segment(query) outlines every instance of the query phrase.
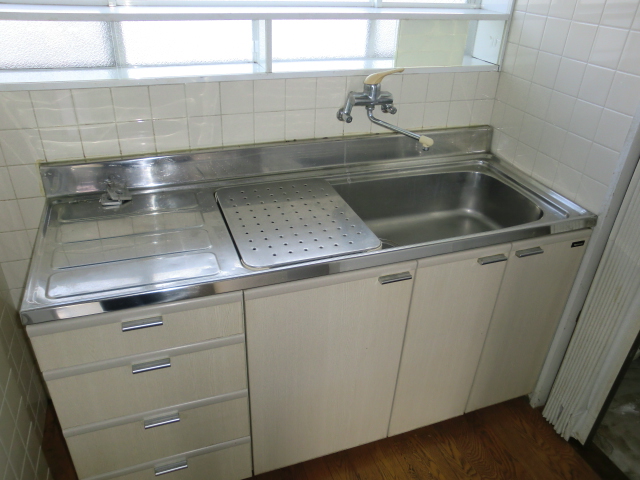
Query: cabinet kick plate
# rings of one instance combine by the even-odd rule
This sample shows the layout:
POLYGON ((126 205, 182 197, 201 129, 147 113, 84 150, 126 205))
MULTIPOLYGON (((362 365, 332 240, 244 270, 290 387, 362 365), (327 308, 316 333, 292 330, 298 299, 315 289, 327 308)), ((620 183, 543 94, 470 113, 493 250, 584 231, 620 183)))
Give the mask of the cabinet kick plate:
POLYGON ((376 249, 381 248, 381 242, 339 195, 329 183, 320 179, 310 179, 222 188, 215 194, 245 266, 256 269, 270 268, 300 262, 376 249))

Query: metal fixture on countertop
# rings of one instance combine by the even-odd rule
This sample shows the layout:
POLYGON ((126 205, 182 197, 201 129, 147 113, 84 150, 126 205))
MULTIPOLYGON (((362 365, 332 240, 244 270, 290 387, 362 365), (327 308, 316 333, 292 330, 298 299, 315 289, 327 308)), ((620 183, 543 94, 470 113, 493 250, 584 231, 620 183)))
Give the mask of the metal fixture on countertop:
POLYGON ((403 72, 405 68, 399 68, 369 75, 365 80, 363 92, 349 92, 345 106, 338 111, 337 118, 341 121, 348 123, 352 122, 351 110, 355 106, 365 106, 367 111, 367 115, 371 122, 375 124, 404 135, 417 141, 422 145, 423 150, 427 151, 434 144, 433 140, 429 137, 411 132, 374 117, 373 112, 376 105, 380 105, 382 112, 385 113, 395 114, 397 109, 393 104, 393 98, 391 92, 381 91, 381 82, 383 78, 390 74, 403 72))
POLYGON ((115 208, 119 207, 126 202, 131 201, 132 197, 128 189, 125 184, 113 177, 109 177, 105 182, 106 192, 102 196, 100 200, 100 204, 107 208, 115 208))

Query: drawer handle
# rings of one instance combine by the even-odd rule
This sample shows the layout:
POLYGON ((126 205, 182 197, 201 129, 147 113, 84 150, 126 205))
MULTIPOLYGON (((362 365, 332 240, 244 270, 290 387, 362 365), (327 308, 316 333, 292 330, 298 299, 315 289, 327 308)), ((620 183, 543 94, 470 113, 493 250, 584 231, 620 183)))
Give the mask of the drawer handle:
POLYGON ((379 277, 379 283, 383 285, 412 279, 412 276, 410 272, 401 272, 403 273, 392 274, 379 277))
POLYGON ((144 421, 144 429, 148 429, 178 422, 180 421, 179 413, 172 414, 163 416, 150 419, 144 421))
POLYGON ((478 258, 477 262, 481 265, 486 265, 500 262, 507 261, 507 256, 503 254, 497 254, 495 255, 478 258))
POLYGON ((544 250, 540 247, 532 247, 534 248, 530 248, 516 251, 515 254, 518 258, 522 258, 535 255, 542 254, 544 253, 544 250))
POLYGON ((188 468, 188 464, 186 459, 177 462, 161 466, 156 467, 154 468, 155 476, 158 476, 181 470, 188 468))
POLYGON ((132 365, 132 373, 135 374, 171 367, 171 362, 169 357, 165 359, 157 360, 132 365))
POLYGON ((122 332, 125 332, 163 325, 163 321, 161 316, 139 320, 123 322, 122 325, 122 332))

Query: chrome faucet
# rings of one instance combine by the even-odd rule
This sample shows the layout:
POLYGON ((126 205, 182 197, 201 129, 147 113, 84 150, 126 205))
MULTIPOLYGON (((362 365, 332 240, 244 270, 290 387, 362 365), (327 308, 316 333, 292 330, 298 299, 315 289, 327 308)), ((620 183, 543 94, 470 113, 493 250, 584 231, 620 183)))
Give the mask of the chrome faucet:
POLYGON ((390 74, 404 72, 404 67, 386 71, 368 75, 365 80, 363 92, 349 92, 345 106, 338 111, 337 116, 338 119, 347 123, 351 123, 353 119, 351 113, 354 106, 365 106, 367 111, 367 115, 371 122, 388 129, 407 136, 416 140, 423 146, 423 150, 428 150, 430 146, 434 143, 432 139, 428 137, 414 133, 388 123, 373 116, 373 112, 376 105, 380 105, 382 112, 385 113, 395 114, 398 110, 393 104, 393 97, 391 93, 381 90, 381 82, 383 78, 390 74))

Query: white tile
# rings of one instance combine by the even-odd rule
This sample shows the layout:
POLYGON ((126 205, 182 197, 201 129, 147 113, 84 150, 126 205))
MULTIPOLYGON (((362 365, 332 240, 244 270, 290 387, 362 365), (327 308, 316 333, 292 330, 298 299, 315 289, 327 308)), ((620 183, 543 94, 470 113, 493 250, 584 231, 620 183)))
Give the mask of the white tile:
POLYGON ((552 0, 549 11, 549 17, 556 17, 570 20, 573 16, 577 0, 552 0))
POLYGON ((350 76, 346 77, 346 92, 355 91, 363 91, 363 83, 366 77, 366 76, 357 75, 355 76, 350 76))
POLYGON ((149 87, 152 117, 154 119, 182 118, 187 116, 185 86, 181 84, 175 85, 153 85, 149 87))
POLYGON ((553 88, 554 86, 561 60, 560 56, 542 52, 541 51, 538 55, 533 77, 532 80, 533 82, 548 88, 553 88))
POLYGON ((47 127, 73 125, 77 124, 71 92, 70 90, 43 90, 39 91, 31 91, 30 94, 37 121, 39 127, 47 127))
POLYGON ((221 107, 221 112, 223 115, 230 114, 241 114, 253 112, 254 96, 254 90, 253 81, 229 81, 220 83, 221 107))
POLYGON ((45 158, 39 131, 35 129, 24 129, 20 130, 12 130, 0 131, 0 144, 2 148, 4 159, 4 163, 8 165, 33 164, 45 158))
POLYGON ((637 0, 607 0, 600 22, 602 25, 627 29, 631 27, 635 13, 638 7, 638 3, 637 0))
POLYGON ((508 73, 513 73, 513 71, 519 47, 517 44, 512 43, 508 43, 506 47, 505 52, 504 58, 502 64, 501 71, 508 73))
POLYGON ((636 12, 634 21, 631 28, 632 28, 632 30, 640 31, 640 10, 639 8, 636 12))
POLYGON ((454 73, 439 73, 430 75, 426 99, 427 102, 433 102, 450 101, 451 97, 454 79, 454 73))
MULTIPOLYGON (((419 125, 422 126, 422 117, 424 113, 424 104, 407 104, 403 105, 398 105, 398 113, 394 115, 390 114, 385 114, 381 112, 377 111, 375 116, 388 123, 396 126, 400 125, 401 111, 405 111, 405 106, 416 107, 420 110, 420 121, 419 125)), ((371 123, 371 133, 388 133, 391 131, 381 126, 371 123)), ((411 109, 407 112, 404 113, 410 116, 412 111, 415 116, 416 108, 412 110, 411 109)), ((410 126, 405 128, 411 128, 410 126)))
POLYGON ((630 32, 629 34, 618 66, 619 70, 637 75, 640 75, 640 32, 630 32))
MULTIPOLYGON (((404 78, 409 74, 391 74, 393 75, 386 76, 382 82, 381 86, 384 91, 388 91, 392 93, 397 104, 399 99, 401 95, 404 83, 404 78)), ((362 91, 362 86, 357 90, 362 91)))
POLYGON ((528 101, 525 110, 528 113, 539 118, 544 119, 551 99, 552 91, 553 90, 534 83, 530 86, 528 101))
POLYGON ((571 133, 567 133, 560 161, 564 164, 573 169, 582 172, 584 169, 591 147, 592 142, 588 140, 571 133))
POLYGON ((36 229, 39 227, 45 204, 45 197, 33 197, 35 198, 20 199, 18 202, 25 228, 30 229, 36 229))
POLYGON ((148 86, 132 86, 130 87, 120 87, 111 89, 115 112, 116 121, 121 122, 152 119, 149 92, 148 86))
POLYGON ((508 41, 518 45, 522 34, 522 30, 524 25, 525 13, 516 11, 512 16, 511 29, 510 29, 508 41))
MULTIPOLYGON (((260 112, 254 114, 254 135, 256 143, 275 142, 281 142, 285 140, 285 111, 279 111, 277 112, 260 112)), ((336 123, 340 123, 335 116, 335 111, 334 113, 334 118, 336 123)))
POLYGON ((565 130, 545 122, 540 142, 539 141, 538 150, 544 154, 554 159, 559 160, 561 157, 567 133, 565 130))
POLYGON ((531 176, 535 162, 537 152, 534 148, 530 147, 520 141, 516 149, 516 154, 514 164, 523 171, 531 176))
POLYGON ((473 108, 471 118, 470 125, 489 125, 491 122, 492 113, 494 102, 493 100, 475 100, 473 103, 473 108))
POLYGON ((166 152, 186 150, 189 149, 189 132, 186 118, 175 119, 154 120, 153 125, 157 152, 166 152))
POLYGON ((621 56, 628 32, 627 30, 613 28, 600 26, 597 33, 590 57, 589 63, 608 68, 616 69, 621 56))
POLYGON ((344 122, 340 121, 336 118, 336 108, 316 108, 315 127, 315 137, 318 138, 343 136, 344 131, 344 122))
POLYGON ((480 72, 478 80, 478 84, 474 98, 478 100, 493 99, 495 98, 498 83, 500 74, 497 72, 480 72))
POLYGON ((5 232, 25 229, 25 227, 17 200, 9 200, 7 201, 0 201, 0 232, 5 232))
POLYGON ((523 123, 524 114, 522 111, 514 108, 509 105, 505 105, 504 118, 504 127, 503 129, 504 133, 516 139, 518 139, 521 129, 522 121, 523 123))
POLYGON ((500 76, 497 88, 496 95, 496 100, 503 102, 508 102, 513 82, 514 76, 503 72, 500 76))
POLYGON ((573 17, 574 21, 591 23, 594 24, 599 24, 604 8, 604 2, 599 0, 578 0, 576 6, 573 17))
POLYGON ((12 166, 8 167, 10 177, 17 198, 27 198, 41 196, 43 193, 41 185, 41 181, 38 168, 36 165, 22 165, 18 166, 12 166))
POLYGON ((591 149, 584 172, 587 175, 591 178, 605 185, 609 185, 613 172, 619 161, 619 153, 595 143, 593 143, 591 149))
POLYGON ((575 198, 576 202, 583 207, 597 214, 601 213, 605 196, 607 191, 607 186, 590 178, 584 174, 581 179, 581 183, 575 198))
POLYGON ((492 113, 491 121, 491 125, 497 130, 503 130, 504 126, 505 103, 499 101, 495 101, 492 113))
POLYGON ((367 117, 365 110, 361 108, 357 108, 352 113, 353 121, 350 123, 344 123, 344 135, 355 135, 366 134, 371 133, 372 127, 373 125, 367 117))
POLYGON ((43 128, 40 133, 47 161, 54 161, 84 158, 84 155, 79 131, 77 126, 69 126, 67 127, 43 128))
POLYGON ((206 116, 204 117, 190 117, 188 121, 190 149, 196 149, 222 146, 222 125, 220 116, 206 116))
MULTIPOLYGON (((334 108, 336 110, 344 105, 346 101, 346 77, 318 77, 316 84, 316 107, 320 109, 325 108, 334 108)), ((284 93, 283 95, 283 108, 279 108, 278 110, 284 110, 284 93)))
POLYGON ((608 109, 604 109, 600 121, 594 140, 602 145, 617 151, 621 151, 623 145, 628 133, 633 118, 608 109))
POLYGON ((515 11, 522 12, 526 12, 528 7, 528 0, 518 0, 515 2, 515 11))
POLYGON ((15 92, 0 92, 0 130, 9 129, 34 128, 37 126, 36 120, 29 93, 25 91, 17 91, 15 92))
POLYGON ((140 121, 117 123, 117 128, 120 148, 123 155, 129 155, 143 153, 152 153, 156 152, 152 121, 150 120, 138 120, 140 121))
POLYGON ((547 19, 540 49, 545 52, 560 55, 562 54, 571 24, 569 20, 551 17, 547 19))
POLYGON ((429 74, 406 74, 401 77, 402 81, 401 89, 399 93, 392 91, 396 103, 425 103, 428 88, 429 74))
MULTIPOLYGON (((407 129, 418 129, 422 127, 424 112, 424 103, 414 103, 412 104, 408 104, 398 105, 398 111, 395 117, 397 120, 397 125, 407 129)), ((380 114, 377 117, 390 123, 394 117, 390 117, 390 115, 380 114)))
POLYGON ((546 120, 555 125, 561 128, 568 129, 572 116, 574 106, 576 102, 576 98, 559 92, 554 91, 552 94, 550 104, 547 111, 546 120))
POLYGON ((90 158, 116 156, 121 155, 117 129, 115 123, 110 124, 84 125, 79 126, 80 135, 85 157, 90 158))
POLYGON ((433 102, 425 104, 423 120, 423 128, 435 128, 446 127, 449 113, 449 102, 433 102))
POLYGON ((29 259, 15 261, 2 263, 2 271, 7 281, 8 288, 24 288, 27 276, 29 265, 29 259))
POLYGON ((580 186, 582 174, 580 172, 560 163, 557 169, 553 185, 553 188, 563 195, 570 199, 574 199, 580 186))
POLYGON ((551 0, 529 0, 527 7, 527 12, 542 15, 547 15, 551 4, 551 0))
POLYGON ((593 65, 587 65, 578 97, 583 100, 602 106, 605 104, 614 76, 615 71, 593 65))
POLYGON ((465 101, 452 101, 450 104, 449 113, 447 121, 447 127, 468 126, 471 121, 471 116, 473 108, 473 101, 463 100, 465 101))
POLYGON ((111 95, 111 90, 108 88, 96 88, 94 89, 74 89, 72 92, 77 118, 79 124, 89 124, 110 123, 115 121, 115 117, 114 108, 111 95))
POLYGON ((6 167, 0 167, 0 200, 11 200, 16 198, 11 181, 8 168, 6 167))
POLYGON ((541 15, 526 14, 519 43, 523 46, 537 49, 540 47, 544 31, 546 21, 546 17, 541 15))
POLYGON ((563 53, 563 56, 573 59, 585 62, 588 60, 597 30, 597 25, 573 22, 570 28, 563 53))
POLYGON ((513 163, 515 159, 517 144, 519 143, 515 139, 501 132, 495 132, 492 143, 492 150, 499 156, 510 163, 513 163))
POLYGON ((538 50, 531 48, 520 46, 518 50, 518 54, 514 64, 513 74, 516 76, 526 80, 532 80, 535 70, 538 54, 538 50))
POLYGON ((581 85, 584 72, 586 68, 586 63, 566 58, 562 58, 554 87, 555 90, 573 96, 577 96, 581 85))
POLYGON ((6 166, 6 163, 3 152, 2 151, 2 142, 0 139, 0 166, 6 166))
POLYGON ((455 73, 451 96, 451 101, 466 100, 471 100, 475 98, 475 93, 477 86, 479 74, 475 71, 470 73, 455 73))
MULTIPOLYGON (((278 79, 276 80, 257 80, 253 82, 254 88, 254 95, 253 99, 255 112, 267 112, 284 111, 285 107, 285 79, 278 79)), ((344 77, 341 76, 343 84, 344 84, 344 77)))
POLYGON ((233 145, 250 144, 254 143, 254 133, 253 114, 245 113, 247 114, 222 115, 222 133, 223 145, 233 145))
POLYGON ((315 131, 315 110, 295 110, 286 112, 285 123, 285 138, 287 141, 301 139, 313 138, 315 131))
POLYGON ((528 114, 524 114, 519 140, 524 143, 533 148, 538 148, 544 125, 543 121, 535 117, 528 114))
POLYGON ((510 92, 509 97, 508 103, 512 106, 521 110, 525 109, 528 101, 529 91, 531 84, 531 82, 515 77, 512 80, 512 84, 510 92))
POLYGON ((640 102, 640 76, 617 72, 613 80, 609 95, 606 102, 606 107, 621 113, 633 116, 640 102))
POLYGON ((558 161, 538 151, 532 173, 533 178, 548 186, 552 186, 554 181, 559 163, 558 161))
POLYGON ((316 104, 316 78, 296 78, 294 79, 287 79, 285 86, 285 106, 286 110, 302 110, 315 108, 316 104))
POLYGON ((189 83, 185 85, 185 91, 188 116, 209 116, 220 115, 221 111, 220 100, 220 91, 218 82, 196 82, 194 83, 189 83))
POLYGON ((26 231, 22 230, 22 231, 0 233, 0 262, 6 262, 30 259, 32 250, 30 244, 26 231))
POLYGON ((602 112, 603 108, 599 106, 580 100, 578 100, 575 105, 571 121, 568 130, 573 133, 585 138, 593 138, 596 132, 602 112))

